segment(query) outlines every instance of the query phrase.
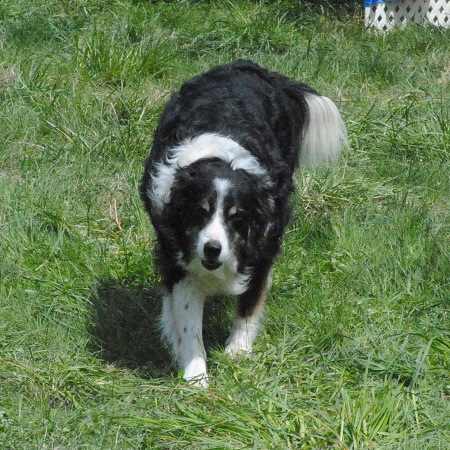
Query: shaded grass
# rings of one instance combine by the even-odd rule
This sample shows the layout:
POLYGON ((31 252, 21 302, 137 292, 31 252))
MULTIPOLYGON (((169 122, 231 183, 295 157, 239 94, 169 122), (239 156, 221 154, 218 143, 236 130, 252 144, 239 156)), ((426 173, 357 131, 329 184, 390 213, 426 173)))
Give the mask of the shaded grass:
POLYGON ((285 2, 143 2, 42 0, 34 3, 6 1, 0 7, 0 118, 0 253, 0 447, 5 449, 66 448, 326 448, 449 449, 450 333, 448 312, 450 293, 449 150, 448 31, 414 26, 382 37, 365 32, 358 7, 285 2), (158 279, 152 263, 153 234, 139 200, 137 187, 159 112, 171 91, 187 78, 211 66, 239 57, 249 58, 309 83, 340 103, 349 131, 352 149, 337 168, 298 175, 297 207, 274 273, 274 285, 268 301, 266 324, 252 356, 231 362, 221 351, 232 316, 230 299, 213 299, 208 305, 205 324, 212 388, 200 392, 180 380, 158 338, 158 279))

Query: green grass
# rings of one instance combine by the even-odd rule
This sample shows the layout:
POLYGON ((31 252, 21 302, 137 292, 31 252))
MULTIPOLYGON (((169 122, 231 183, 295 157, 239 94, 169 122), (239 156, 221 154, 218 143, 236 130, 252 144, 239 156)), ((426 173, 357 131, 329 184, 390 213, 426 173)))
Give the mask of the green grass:
POLYGON ((135 0, 36 0, 5 0, 0 6, 0 410, 0 449, 237 449, 450 449, 450 31, 412 26, 383 36, 364 30, 359 4, 343 6, 282 1, 150 2, 135 0), (352 151, 345 154, 339 166, 319 173, 299 173, 297 204, 275 272, 264 327, 251 357, 230 361, 222 351, 232 313, 230 299, 216 299, 207 305, 205 328, 211 380, 210 390, 194 389, 179 378, 160 343, 157 322, 160 300, 151 252, 154 236, 138 195, 138 185, 159 113, 171 90, 193 75, 234 58, 248 58, 310 84, 339 103, 348 127, 352 151))

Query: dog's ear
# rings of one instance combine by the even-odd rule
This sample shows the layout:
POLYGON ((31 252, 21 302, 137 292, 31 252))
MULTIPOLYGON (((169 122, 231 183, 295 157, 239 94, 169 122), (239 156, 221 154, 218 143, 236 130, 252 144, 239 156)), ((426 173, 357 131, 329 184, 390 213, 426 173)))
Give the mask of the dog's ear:
POLYGON ((185 211, 190 210, 197 201, 198 187, 197 179, 198 177, 198 168, 191 166, 181 168, 177 171, 174 182, 171 188, 171 198, 170 207, 172 214, 179 215, 179 214, 183 215, 185 211))

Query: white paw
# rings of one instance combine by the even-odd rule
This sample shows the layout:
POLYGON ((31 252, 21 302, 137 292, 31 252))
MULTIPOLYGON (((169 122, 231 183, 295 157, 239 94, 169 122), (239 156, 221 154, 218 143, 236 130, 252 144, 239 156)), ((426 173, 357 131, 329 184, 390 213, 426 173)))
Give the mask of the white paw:
POLYGON ((208 381, 207 374, 203 374, 195 377, 188 377, 184 376, 184 379, 189 383, 194 386, 202 388, 208 388, 208 381))
POLYGON ((208 387, 208 377, 206 371, 206 364, 204 358, 198 357, 191 360, 187 366, 186 366, 184 371, 183 378, 190 383, 196 386, 201 387, 208 387))
POLYGON ((250 354, 252 350, 252 346, 248 344, 248 340, 241 337, 241 339, 234 339, 230 338, 227 342, 225 349, 225 353, 233 357, 250 354))

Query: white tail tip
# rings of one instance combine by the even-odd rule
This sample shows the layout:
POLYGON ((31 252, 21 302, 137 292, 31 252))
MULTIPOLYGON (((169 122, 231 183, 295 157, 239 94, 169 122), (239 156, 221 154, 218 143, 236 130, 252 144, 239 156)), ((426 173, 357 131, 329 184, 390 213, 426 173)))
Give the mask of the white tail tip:
POLYGON ((305 99, 307 103, 309 111, 309 123, 304 134, 301 147, 300 160, 300 166, 316 167, 328 163, 336 163, 343 147, 348 147, 347 131, 339 110, 335 104, 327 97, 316 95, 307 95, 305 99))

